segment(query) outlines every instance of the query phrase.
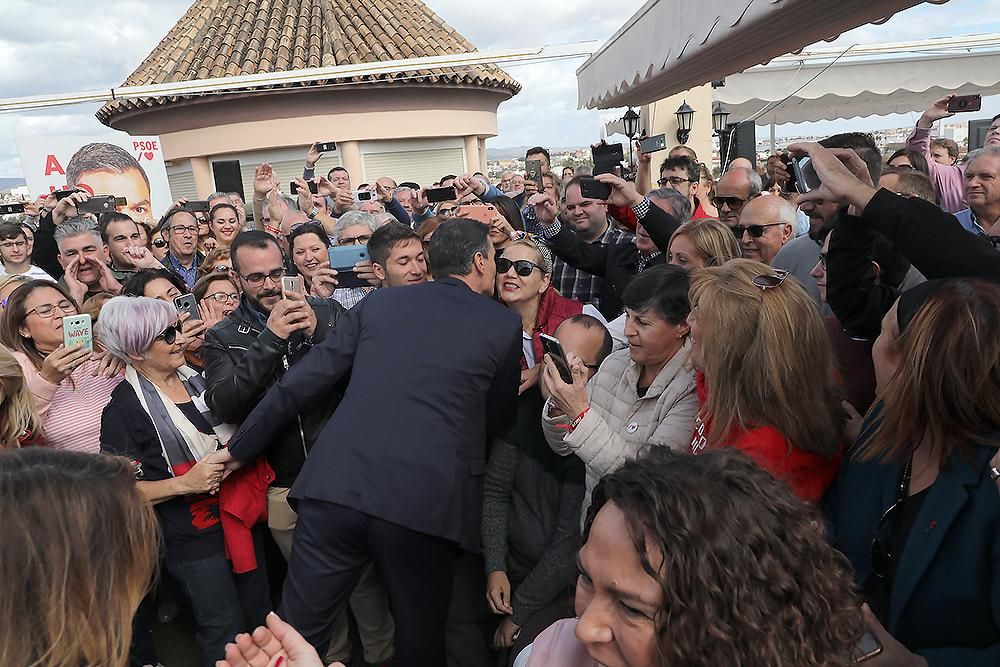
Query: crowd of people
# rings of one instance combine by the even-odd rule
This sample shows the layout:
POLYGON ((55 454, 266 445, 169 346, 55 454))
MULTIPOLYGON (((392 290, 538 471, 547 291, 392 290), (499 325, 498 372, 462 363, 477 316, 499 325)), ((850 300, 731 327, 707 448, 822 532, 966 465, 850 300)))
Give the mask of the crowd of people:
POLYGON ((424 185, 384 177, 360 186, 343 166, 317 176, 318 146, 309 148, 295 194, 284 193, 267 163, 257 167, 250 205, 235 193, 213 193, 204 203, 179 199, 153 226, 122 213, 84 214, 85 191, 38 197, 22 219, 0 223, 0 521, 1 665, 155 667, 165 646, 157 627, 178 604, 190 610, 199 665, 324 665, 619 667, 733 665, 902 667, 1000 665, 1000 249, 1000 115, 994 118, 984 146, 961 157, 954 142, 929 137, 933 123, 947 116, 947 96, 922 114, 904 150, 883 157, 869 134, 849 133, 791 147, 761 164, 735 159, 716 181, 690 148, 677 145, 659 165, 640 151, 633 180, 580 168, 556 174, 543 146, 528 150, 542 176, 454 174, 424 185), (819 187, 795 187, 789 161, 808 157, 819 187), (82 320, 90 325, 83 345, 71 342, 82 320))

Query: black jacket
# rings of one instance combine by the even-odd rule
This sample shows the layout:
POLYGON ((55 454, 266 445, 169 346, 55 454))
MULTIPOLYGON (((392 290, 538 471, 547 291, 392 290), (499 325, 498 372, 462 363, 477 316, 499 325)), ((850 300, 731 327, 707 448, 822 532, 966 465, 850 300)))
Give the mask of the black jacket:
POLYGON ((513 422, 520 374, 521 320, 513 311, 475 292, 457 278, 444 277, 425 284, 376 290, 340 318, 334 331, 263 397, 230 442, 230 451, 237 461, 250 462, 282 429, 283 421, 326 399, 349 370, 352 376, 340 407, 324 427, 290 494, 292 498, 332 502, 416 531, 458 542, 467 550, 479 551, 486 442, 513 422))
MULTIPOLYGON (((329 299, 307 298, 317 316, 317 328, 309 341, 300 332, 288 340, 281 339, 263 325, 244 297, 240 306, 224 320, 207 332, 204 345, 205 375, 208 386, 206 398, 207 404, 216 416, 228 423, 238 423, 244 420, 270 387, 278 381, 289 367, 299 362, 315 345, 323 340, 345 310, 338 302, 329 299)), ((291 487, 319 433, 338 404, 343 391, 338 388, 313 404, 306 406, 277 425, 276 436, 264 449, 274 473, 276 486, 291 487)))
MULTIPOLYGON (((623 311, 622 293, 637 272, 639 255, 633 241, 603 245, 588 243, 564 224, 558 233, 547 239, 554 253, 572 267, 602 277, 603 281, 600 294, 600 311, 609 321, 619 316, 623 311)), ((648 267, 665 263, 670 237, 682 222, 651 203, 647 213, 639 220, 661 253, 648 263, 648 267)))

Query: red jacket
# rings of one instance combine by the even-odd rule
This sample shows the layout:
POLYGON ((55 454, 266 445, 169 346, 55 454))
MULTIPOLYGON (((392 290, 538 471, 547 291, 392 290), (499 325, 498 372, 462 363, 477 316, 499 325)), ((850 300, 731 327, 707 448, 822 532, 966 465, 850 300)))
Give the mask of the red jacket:
MULTIPOLYGON (((544 333, 552 336, 556 329, 564 320, 583 313, 583 304, 578 301, 561 296, 555 288, 551 286, 542 294, 537 313, 535 327, 532 333, 532 342, 536 365, 540 364, 544 353, 541 343, 540 334, 544 333)), ((522 355, 522 371, 527 368, 526 362, 522 355)))
POLYGON ((267 521, 267 488, 274 479, 274 474, 265 457, 260 455, 256 462, 244 466, 232 474, 221 486, 219 494, 219 503, 226 555, 231 562, 234 573, 239 574, 252 571, 258 567, 251 530, 256 524, 267 521))
MULTIPOLYGON (((744 431, 734 430, 728 439, 727 446, 741 450, 768 472, 789 484, 794 493, 807 502, 816 503, 821 499, 826 489, 832 481, 839 467, 840 456, 829 458, 796 448, 778 431, 770 426, 762 426, 744 431)), ((707 438, 710 428, 710 422, 699 415, 695 424, 695 430, 691 446, 691 453, 696 455, 704 451, 708 445, 707 438)), ((707 395, 703 372, 697 374, 697 390, 700 403, 704 405, 707 395)))

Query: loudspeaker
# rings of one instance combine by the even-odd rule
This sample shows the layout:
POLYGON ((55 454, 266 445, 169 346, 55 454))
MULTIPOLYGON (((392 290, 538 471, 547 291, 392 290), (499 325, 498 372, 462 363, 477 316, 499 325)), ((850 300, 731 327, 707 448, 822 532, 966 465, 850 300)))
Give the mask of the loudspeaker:
POLYGON ((969 121, 968 126, 968 152, 983 147, 988 130, 992 123, 992 119, 977 120, 969 121))
POLYGON ((722 171, 725 172, 730 162, 737 157, 744 157, 756 166, 756 151, 755 122, 741 122, 734 124, 729 124, 727 132, 728 142, 720 141, 722 171))
POLYGON ((229 160, 225 161, 213 161, 212 164, 216 192, 234 192, 238 193, 243 201, 247 201, 245 196, 242 179, 240 164, 239 160, 229 160))

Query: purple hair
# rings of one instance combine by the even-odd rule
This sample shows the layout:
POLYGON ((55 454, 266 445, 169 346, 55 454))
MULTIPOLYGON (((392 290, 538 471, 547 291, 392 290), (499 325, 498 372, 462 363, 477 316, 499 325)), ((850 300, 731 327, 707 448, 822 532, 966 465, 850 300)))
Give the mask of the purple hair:
POLYGON ((177 322, 178 316, 176 308, 171 304, 162 300, 145 297, 134 297, 118 296, 109 300, 102 308, 96 330, 99 341, 111 354, 127 363, 132 363, 132 356, 141 356, 148 351, 156 337, 169 326, 177 322))

